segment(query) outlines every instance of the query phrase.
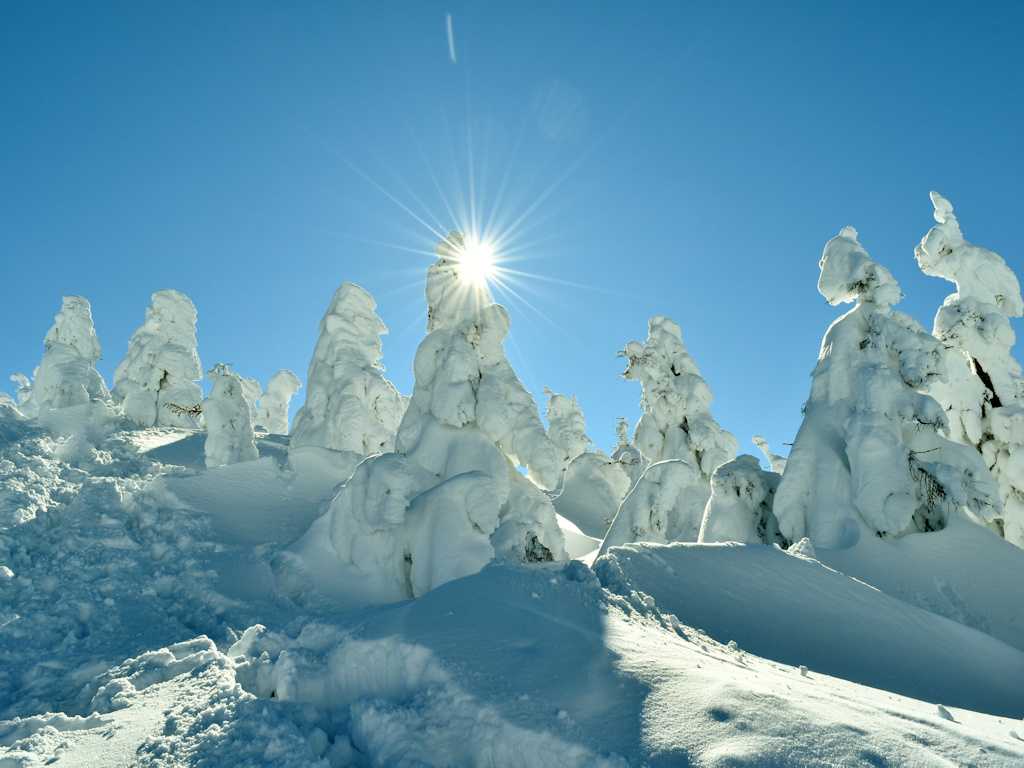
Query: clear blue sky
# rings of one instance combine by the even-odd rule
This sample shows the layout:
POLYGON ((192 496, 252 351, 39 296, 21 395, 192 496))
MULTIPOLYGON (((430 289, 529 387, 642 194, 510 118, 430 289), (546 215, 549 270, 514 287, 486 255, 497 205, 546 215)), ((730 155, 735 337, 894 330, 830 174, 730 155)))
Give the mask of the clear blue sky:
POLYGON ((305 375, 320 317, 335 286, 348 279, 371 290, 391 331, 384 345, 388 374, 404 393, 411 391, 411 360, 424 331, 422 276, 433 237, 422 223, 455 225, 444 204, 467 199, 471 164, 478 210, 510 222, 527 215, 511 235, 527 277, 504 300, 513 317, 509 355, 527 386, 538 396, 544 386, 578 395, 597 445, 608 448, 618 416, 638 417, 639 385, 621 380, 617 349, 644 335, 649 314, 673 316, 716 395, 715 414, 750 452, 749 435, 763 431, 777 448, 796 433, 821 335, 841 310, 828 307, 815 289, 821 246, 845 224, 854 224, 868 250, 894 272, 908 296, 900 307, 928 325, 951 285, 918 273, 912 248, 931 224, 928 190, 935 187, 953 200, 969 238, 999 251, 1021 273, 1020 218, 1024 113, 1024 4, 880 3, 628 3, 306 3, 8 2, 0 18, 0 357, 2 371, 31 370, 63 293, 91 299, 108 381, 154 290, 171 287, 188 292, 199 308, 200 353, 206 368, 221 360, 263 380, 281 366, 305 375), (448 60, 445 13, 452 13, 458 63, 448 60))

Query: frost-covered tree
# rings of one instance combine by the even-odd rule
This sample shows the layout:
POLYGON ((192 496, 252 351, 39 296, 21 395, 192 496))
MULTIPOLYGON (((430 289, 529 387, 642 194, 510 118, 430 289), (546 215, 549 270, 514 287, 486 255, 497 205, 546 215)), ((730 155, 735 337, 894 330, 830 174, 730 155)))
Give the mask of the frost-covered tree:
POLYGON ((999 484, 1003 510, 1002 524, 996 526, 1008 540, 1024 548, 1024 381, 1019 364, 1010 354, 1016 338, 1009 319, 1024 314, 1024 306, 1017 277, 999 254, 965 241, 951 202, 936 192, 930 192, 936 225, 926 234, 914 252, 922 272, 954 282, 957 290, 946 298, 934 319, 933 334, 943 345, 948 376, 928 389, 945 409, 952 438, 977 448, 999 484))
POLYGON ((301 382, 295 373, 287 369, 281 369, 270 378, 266 390, 260 399, 257 411, 256 425, 262 427, 272 434, 288 434, 288 412, 291 399, 301 386, 301 382))
POLYGON ((998 489, 977 452, 943 437, 947 424, 941 405, 923 392, 945 377, 942 346, 913 319, 891 308, 902 296, 899 285, 889 271, 871 259, 858 240, 857 231, 847 226, 824 247, 818 289, 831 305, 855 302, 855 307, 833 323, 824 336, 803 420, 775 497, 774 510, 782 535, 794 542, 807 535, 816 546, 851 547, 863 532, 887 537, 942 528, 949 516, 963 508, 986 520, 999 515, 998 489))
POLYGON ((599 451, 587 451, 592 441, 586 434, 584 417, 575 398, 545 390, 548 397, 547 417, 549 424, 548 436, 561 451, 565 468, 560 492, 553 500, 556 511, 563 517, 571 521, 586 535, 595 538, 603 538, 621 502, 631 486, 631 478, 624 464, 599 451))
POLYGON ((646 462, 641 452, 632 443, 629 437, 629 421, 624 417, 619 417, 616 424, 617 443, 611 458, 620 464, 630 478, 630 488, 638 480, 646 466, 646 462))
POLYGON ((600 554, 605 554, 610 547, 638 541, 661 543, 676 541, 695 542, 698 538, 706 501, 710 495, 709 482, 695 465, 681 459, 671 459, 653 463, 646 467, 638 480, 621 503, 603 541, 600 554))
POLYGON ((294 568, 315 578, 319 564, 331 557, 366 600, 389 601, 418 596, 448 580, 474 573, 495 557, 523 562, 565 559, 564 540, 548 495, 515 468, 521 464, 550 488, 558 479, 561 455, 546 434, 533 399, 519 381, 505 357, 502 344, 510 326, 505 308, 492 303, 487 290, 460 276, 459 261, 465 242, 457 232, 442 242, 427 277, 428 333, 415 355, 415 388, 397 434, 396 452, 371 457, 361 463, 322 516, 285 559, 283 578, 287 581, 294 568))
POLYGON ((130 338, 127 354, 117 367, 114 376, 114 396, 123 404, 125 415, 139 426, 147 427, 156 425, 186 427, 196 427, 194 420, 181 410, 201 403, 202 391, 197 382, 203 375, 197 348, 196 325, 198 313, 188 296, 175 290, 162 290, 153 294, 143 323, 130 338), (168 408, 168 403, 182 408, 168 408))
POLYGON ((561 394, 545 388, 545 393, 548 398, 546 414, 548 422, 548 436, 560 451, 563 467, 567 467, 572 460, 586 451, 592 442, 587 435, 584 416, 575 397, 561 394))
POLYGON ((312 446, 350 452, 364 456, 393 450, 396 431, 404 410, 404 400, 389 380, 384 377, 381 337, 388 330, 376 312, 376 302, 366 290, 352 283, 344 283, 336 291, 320 324, 320 333, 308 371, 306 401, 296 415, 291 434, 291 447, 312 446))
POLYGON ((255 445, 253 425, 250 418, 249 406, 245 398, 242 379, 225 364, 218 364, 207 373, 212 383, 212 389, 208 398, 204 401, 202 410, 206 426, 205 455, 206 466, 210 468, 258 459, 258 452, 255 445))
POLYGON ((15 401, 19 408, 23 410, 27 407, 31 392, 32 387, 31 380, 24 373, 18 372, 9 376, 10 381, 15 385, 15 401))
POLYGON ((778 473, 764 471, 755 457, 742 454, 734 460, 719 466, 712 475, 712 493, 705 509, 698 539, 701 543, 733 541, 754 544, 777 544, 785 549, 791 543, 781 534, 773 511, 774 495, 781 479, 778 473))
POLYGON ((251 422, 255 427, 258 408, 263 392, 260 382, 255 378, 240 377, 244 397, 249 407, 250 417, 251 422))
POLYGON ((780 475, 784 472, 786 464, 786 457, 777 454, 772 451, 766 439, 760 435, 753 435, 752 440, 753 444, 759 449, 768 461, 772 471, 780 475))
POLYGON ((62 305, 45 337, 43 358, 35 371, 33 383, 28 387, 27 377, 22 376, 17 380, 21 385, 20 408, 25 413, 45 421, 51 412, 108 400, 109 392, 95 366, 101 355, 101 348, 94 328, 90 303, 81 296, 63 297, 62 305))
POLYGON ((650 319, 647 342, 630 341, 620 354, 627 358, 628 364, 623 377, 640 381, 642 388, 641 408, 642 415, 637 425, 633 442, 649 463, 675 458, 691 462, 710 483, 710 476, 717 466, 736 457, 737 444, 735 438, 719 426, 710 413, 712 394, 695 363, 684 346, 680 327, 667 317, 656 316, 650 319))
POLYGON ((643 456, 646 465, 629 494, 623 501, 607 534, 602 548, 634 541, 696 541, 705 506, 711 493, 711 476, 715 468, 735 457, 737 446, 735 438, 719 426, 710 413, 711 392, 683 343, 680 327, 665 316, 650 318, 647 342, 630 341, 620 354, 629 360, 623 377, 640 381, 642 386, 641 417, 635 431, 633 443, 643 456))

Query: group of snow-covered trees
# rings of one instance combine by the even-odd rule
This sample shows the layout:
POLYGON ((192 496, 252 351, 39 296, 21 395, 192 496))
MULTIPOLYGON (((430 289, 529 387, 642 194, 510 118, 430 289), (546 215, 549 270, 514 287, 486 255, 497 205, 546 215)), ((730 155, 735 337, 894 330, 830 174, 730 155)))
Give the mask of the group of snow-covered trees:
MULTIPOLYGON (((460 278, 461 234, 452 232, 441 244, 426 276, 427 332, 414 357, 414 392, 406 398, 383 376, 381 336, 388 332, 368 291, 347 282, 336 291, 323 317, 306 379, 306 398, 290 429, 290 457, 329 457, 342 482, 328 509, 284 557, 299 571, 328 556, 382 601, 413 597, 498 558, 528 562, 560 559, 635 541, 734 541, 788 546, 806 537, 817 547, 851 547, 863 534, 884 538, 942 529, 952 515, 963 515, 1024 548, 1024 380, 1011 352, 1015 340, 1009 319, 1024 313, 1018 280, 999 255, 965 241, 951 203, 932 192, 935 223, 914 254, 923 271, 956 284, 935 317, 932 333, 893 308, 903 296, 893 274, 870 257, 851 226, 824 245, 818 290, 830 304, 854 304, 825 332, 799 432, 788 458, 773 453, 761 437, 754 438, 771 469, 751 455, 737 455, 737 440, 711 416, 712 393, 685 345, 680 327, 665 316, 651 317, 646 340, 626 343, 624 378, 640 382, 641 414, 632 435, 623 419, 612 455, 593 448, 577 399, 547 390, 547 428, 503 351, 510 318, 484 288, 460 278)), ((32 379, 16 374, 18 409, 59 431, 123 418, 138 427, 206 428, 206 466, 217 467, 258 458, 256 430, 287 434, 289 402, 302 383, 292 371, 278 371, 265 387, 220 363, 209 371, 210 394, 202 396, 195 307, 184 293, 157 291, 108 389, 94 366, 101 355, 88 300, 67 296, 44 342, 44 355, 32 379)))

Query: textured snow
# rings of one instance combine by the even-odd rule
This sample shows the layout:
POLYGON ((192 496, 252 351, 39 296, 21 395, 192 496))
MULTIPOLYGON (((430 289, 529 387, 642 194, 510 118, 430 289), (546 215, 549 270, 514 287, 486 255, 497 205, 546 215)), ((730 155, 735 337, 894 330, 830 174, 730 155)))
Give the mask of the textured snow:
POLYGON ((146 427, 156 425, 195 427, 194 419, 166 407, 170 404, 186 407, 197 405, 202 399, 202 390, 196 382, 202 377, 196 334, 197 313, 194 304, 186 295, 174 290, 162 290, 153 294, 143 323, 130 338, 126 356, 115 369, 113 393, 124 409, 125 415, 139 426, 146 427))

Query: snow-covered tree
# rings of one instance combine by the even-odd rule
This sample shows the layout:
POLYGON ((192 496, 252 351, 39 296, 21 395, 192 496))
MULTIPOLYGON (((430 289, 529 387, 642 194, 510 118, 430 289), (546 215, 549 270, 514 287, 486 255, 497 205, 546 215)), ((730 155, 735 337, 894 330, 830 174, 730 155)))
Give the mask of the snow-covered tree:
POLYGON ((819 547, 851 547, 864 531, 883 537, 942 528, 949 516, 963 508, 986 520, 999 515, 998 489, 977 452, 945 438, 946 420, 941 405, 923 392, 945 377, 942 346, 913 319, 891 308, 902 296, 899 285, 888 270, 873 261, 858 241, 857 231, 847 226, 824 247, 818 289, 831 305, 855 302, 856 306, 833 323, 824 336, 803 421, 775 496, 774 511, 782 534, 792 542, 807 536, 819 547))
POLYGON ((616 424, 617 443, 611 457, 615 461, 619 463, 630 478, 630 488, 637 481, 645 468, 647 463, 642 454, 631 441, 629 437, 629 421, 624 417, 619 417, 616 424))
POLYGON ((777 454, 772 451, 766 439, 760 435, 753 435, 752 440, 753 444, 759 449, 768 461, 772 471, 780 475, 784 472, 786 464, 786 457, 777 454))
POLYGON ((206 426, 205 455, 206 466, 210 468, 258 459, 258 452, 255 445, 253 425, 250 418, 249 406, 245 398, 242 379, 225 364, 218 364, 207 373, 212 383, 212 389, 208 398, 204 401, 202 410, 206 426))
POLYGON ((250 419, 253 425, 256 426, 256 421, 259 404, 263 394, 263 390, 259 381, 255 378, 243 377, 239 376, 241 383, 244 397, 249 407, 250 419))
POLYGON ((312 446, 350 452, 364 456, 393 450, 396 430, 404 412, 404 399, 383 374, 381 337, 388 330, 376 312, 376 302, 365 289, 352 283, 344 283, 336 291, 320 324, 320 333, 308 371, 306 401, 297 414, 292 428, 291 447, 312 446))
POLYGON ((563 467, 567 467, 572 460, 585 452, 592 442, 587 435, 584 416, 575 397, 561 394, 545 389, 548 399, 546 415, 548 422, 548 436, 561 453, 563 467))
POLYGON ((978 449, 998 482, 1004 512, 998 528, 1008 540, 1024 548, 1024 381, 1019 364, 1010 354, 1016 339, 1009 318, 1024 315, 1024 306, 1017 277, 999 254, 965 241, 951 202, 936 192, 930 192, 936 225, 926 234, 914 252, 922 272, 954 282, 957 291, 947 297, 934 319, 933 334, 943 345, 948 376, 928 389, 945 409, 953 438, 978 449))
POLYGON ((196 427, 195 421, 179 409, 166 407, 170 404, 186 408, 199 404, 202 399, 202 391, 197 382, 203 375, 197 348, 196 328, 197 314, 194 304, 186 295, 175 290, 162 290, 153 294, 143 323, 130 338, 127 354, 117 367, 114 376, 114 396, 123 404, 125 415, 139 426, 146 427, 157 425, 187 427, 196 427))
POLYGON ((623 377, 640 381, 642 387, 641 418, 637 425, 633 441, 648 462, 676 459, 691 462, 708 481, 710 490, 710 476, 717 466, 736 457, 737 444, 735 438, 720 427, 709 411, 713 394, 684 346, 680 327, 667 317, 656 316, 650 319, 647 342, 630 341, 620 354, 627 358, 628 364, 623 377))
POLYGON ((619 506, 632 484, 629 473, 623 464, 600 451, 588 451, 591 441, 586 434, 584 417, 575 398, 545 390, 548 397, 547 417, 549 424, 548 435, 562 453, 565 468, 561 484, 561 491, 553 500, 556 511, 574 524, 586 535, 595 538, 603 538, 619 506))
POLYGON ((266 390, 260 399, 257 411, 256 425, 262 427, 272 434, 288 434, 288 412, 291 399, 301 386, 301 382, 295 373, 287 369, 281 369, 270 378, 266 390))
POLYGON ((781 534, 773 511, 774 495, 781 479, 778 473, 764 471, 755 457, 742 454, 734 460, 719 466, 712 475, 712 493, 705 509, 698 539, 701 543, 733 541, 754 544, 777 544, 785 549, 791 543, 781 534))
POLYGON ((15 401, 20 409, 24 410, 28 403, 31 393, 32 386, 31 381, 24 373, 18 372, 10 375, 9 379, 16 386, 15 395, 15 401))
POLYGON ((661 543, 676 541, 697 541, 707 499, 710 495, 709 482, 695 465, 680 459, 671 459, 653 463, 646 467, 637 482, 623 500, 608 530, 601 547, 600 554, 605 554, 610 547, 638 541, 661 543))
MULTIPOLYGON (((551 502, 539 487, 515 468, 518 463, 552 487, 560 472, 560 454, 545 432, 535 404, 512 370, 501 347, 509 326, 505 308, 492 303, 486 289, 460 277, 459 262, 465 243, 457 232, 442 242, 427 277, 428 335, 420 345, 414 361, 415 387, 396 437, 396 452, 368 458, 339 491, 329 508, 284 560, 300 571, 312 574, 329 552, 358 589, 379 602, 419 596, 446 581, 476 572, 495 557, 527 562, 565 558, 564 543, 551 502)), ((292 570, 285 564, 285 581, 292 570)))
POLYGON ((711 392, 683 343, 680 327, 665 316, 650 318, 647 342, 630 341, 620 354, 629 360, 623 377, 640 381, 642 386, 641 417, 635 431, 633 443, 643 456, 645 466, 632 489, 623 501, 607 534, 602 548, 634 541, 696 541, 705 506, 711 493, 711 476, 715 468, 735 457, 737 446, 735 438, 719 426, 710 413, 711 392))
POLYGON ((21 386, 20 407, 23 412, 46 422, 51 412, 108 400, 109 392, 95 366, 101 355, 101 348, 94 328, 90 303, 81 296, 63 297, 62 306, 44 340, 44 355, 34 374, 34 380, 29 388, 26 376, 17 379, 21 386))

